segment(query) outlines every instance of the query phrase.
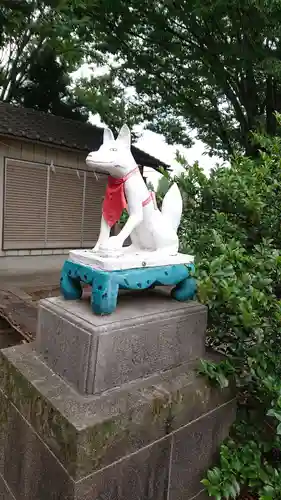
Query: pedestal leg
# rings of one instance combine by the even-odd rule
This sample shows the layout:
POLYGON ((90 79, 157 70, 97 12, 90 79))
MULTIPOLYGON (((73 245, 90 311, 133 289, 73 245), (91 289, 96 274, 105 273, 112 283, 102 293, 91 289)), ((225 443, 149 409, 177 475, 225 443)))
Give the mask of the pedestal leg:
POLYGON ((92 290, 92 298, 91 303, 92 309, 95 314, 103 315, 112 313, 116 309, 119 287, 119 285, 113 273, 97 273, 93 281, 92 290))
POLYGON ((188 300, 193 299, 194 296, 196 292, 196 282, 194 278, 188 277, 176 285, 176 287, 172 290, 171 294, 173 298, 179 301, 184 301, 188 300))
POLYGON ((82 288, 80 282, 80 280, 71 276, 71 271, 67 270, 69 271, 63 269, 61 273, 60 284, 60 289, 63 296, 66 300, 73 300, 80 299, 82 295, 82 288))

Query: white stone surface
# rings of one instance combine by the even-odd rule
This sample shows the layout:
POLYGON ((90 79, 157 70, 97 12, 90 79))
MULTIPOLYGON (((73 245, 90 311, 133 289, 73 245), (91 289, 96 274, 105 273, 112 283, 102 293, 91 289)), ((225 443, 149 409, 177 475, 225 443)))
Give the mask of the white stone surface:
POLYGON ((75 263, 85 265, 95 269, 98 269, 108 271, 142 268, 182 264, 190 264, 194 262, 194 256, 178 253, 175 255, 168 255, 164 253, 156 252, 142 251, 138 252, 126 251, 125 247, 123 255, 109 257, 105 257, 96 253, 91 250, 83 249, 74 250, 70 251, 68 259, 69 260, 75 263))
POLYGON ((90 153, 86 159, 87 166, 94 171, 101 172, 122 181, 129 217, 123 228, 117 236, 110 236, 110 228, 104 216, 102 218, 99 238, 94 249, 97 253, 110 257, 118 252, 123 255, 123 244, 129 236, 133 244, 132 249, 133 255, 125 254, 128 261, 126 269, 135 257, 135 251, 163 251, 167 256, 177 254, 179 244, 177 232, 182 212, 182 200, 180 192, 176 184, 171 186, 164 198, 161 212, 153 201, 147 203, 150 194, 131 152, 131 136, 128 128, 125 124, 121 129, 117 139, 115 140, 113 134, 109 129, 105 129, 103 143, 99 150, 90 153))

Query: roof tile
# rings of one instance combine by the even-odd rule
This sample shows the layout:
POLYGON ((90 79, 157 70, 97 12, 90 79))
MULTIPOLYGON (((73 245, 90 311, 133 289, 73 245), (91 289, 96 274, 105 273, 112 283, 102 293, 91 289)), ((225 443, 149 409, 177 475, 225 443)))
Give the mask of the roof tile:
MULTIPOLYGON (((55 145, 61 145, 74 149, 87 152, 96 150, 101 146, 103 135, 103 129, 93 125, 49 114, 43 112, 6 103, 0 102, 0 134, 18 137, 25 137, 31 140, 35 140, 46 143, 51 143, 55 145)), ((168 170, 169 166, 132 145, 132 152, 135 158, 136 162, 140 165, 156 168, 163 167, 168 170)))

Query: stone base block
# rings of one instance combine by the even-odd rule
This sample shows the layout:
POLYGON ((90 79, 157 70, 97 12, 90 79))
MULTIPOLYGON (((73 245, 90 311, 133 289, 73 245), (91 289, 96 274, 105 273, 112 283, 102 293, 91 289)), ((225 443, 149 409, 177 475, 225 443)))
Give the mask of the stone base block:
POLYGON ((209 387, 204 380, 196 376, 193 365, 184 365, 147 379, 101 395, 84 396, 80 395, 51 370, 36 354, 29 344, 3 350, 0 357, 0 490, 3 494, 3 500, 186 500, 205 498, 200 481, 215 458, 220 443, 227 436, 235 415, 235 404, 230 388, 222 391, 209 387))
POLYGON ((131 294, 124 294, 120 299, 117 310, 111 315, 102 317, 93 315, 88 300, 66 301, 60 297, 46 299, 40 302, 36 348, 51 368, 76 388, 80 393, 89 394, 99 393, 127 383, 176 366, 204 355, 207 312, 205 307, 196 302, 180 303, 171 299, 168 293, 151 292, 146 294, 137 294, 137 300, 132 300, 131 294))

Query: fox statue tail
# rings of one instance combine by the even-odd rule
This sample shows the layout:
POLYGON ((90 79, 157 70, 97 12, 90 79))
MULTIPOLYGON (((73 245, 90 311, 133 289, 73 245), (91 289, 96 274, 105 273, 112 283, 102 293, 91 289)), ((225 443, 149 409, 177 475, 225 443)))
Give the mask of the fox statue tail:
POLYGON ((181 194, 177 184, 173 184, 165 195, 162 203, 162 207, 161 211, 164 217, 168 220, 175 231, 177 231, 180 223, 182 212, 183 206, 181 194))

